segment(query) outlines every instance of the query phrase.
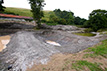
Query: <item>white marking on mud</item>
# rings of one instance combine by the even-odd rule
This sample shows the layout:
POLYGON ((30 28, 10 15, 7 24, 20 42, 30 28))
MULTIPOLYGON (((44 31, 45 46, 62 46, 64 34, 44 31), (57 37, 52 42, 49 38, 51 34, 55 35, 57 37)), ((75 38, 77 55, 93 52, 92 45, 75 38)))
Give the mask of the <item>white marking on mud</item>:
POLYGON ((57 46, 62 46, 58 43, 53 41, 47 40, 46 43, 57 46))

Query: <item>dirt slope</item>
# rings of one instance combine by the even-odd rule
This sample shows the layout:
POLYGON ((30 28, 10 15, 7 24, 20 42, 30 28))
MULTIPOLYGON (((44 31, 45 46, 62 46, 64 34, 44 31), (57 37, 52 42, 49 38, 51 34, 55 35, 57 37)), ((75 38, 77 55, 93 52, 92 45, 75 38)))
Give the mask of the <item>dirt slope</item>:
POLYGON ((32 67, 32 65, 37 64, 39 63, 44 64, 48 62, 51 55, 56 54, 61 53, 59 54, 66 53, 75 53, 85 49, 92 46, 96 44, 100 41, 107 38, 107 37, 96 37, 98 38, 94 37, 88 37, 78 36, 66 31, 65 32, 63 31, 58 31, 54 30, 50 31, 49 30, 47 31, 39 30, 41 31, 30 32, 24 31, 18 32, 12 36, 11 40, 8 45, 6 49, 0 53, 0 70, 8 71, 8 68, 11 67, 11 71, 27 71, 25 70, 29 67, 32 67), (62 46, 57 46, 46 43, 47 40, 53 41, 61 45, 62 46))

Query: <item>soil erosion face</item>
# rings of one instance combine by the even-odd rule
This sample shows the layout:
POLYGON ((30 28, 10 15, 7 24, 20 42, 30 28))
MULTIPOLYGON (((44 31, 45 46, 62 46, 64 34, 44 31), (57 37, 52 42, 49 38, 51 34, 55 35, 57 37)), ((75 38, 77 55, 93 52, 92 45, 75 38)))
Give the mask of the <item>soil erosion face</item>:
POLYGON ((86 37, 74 35, 72 33, 65 31, 67 32, 61 31, 54 31, 56 30, 48 31, 43 31, 39 30, 41 31, 29 32, 24 31, 18 32, 12 36, 11 40, 7 46, 7 48, 3 50, 0 54, 0 70, 4 71, 8 71, 8 69, 11 69, 11 71, 26 71, 26 69, 31 67, 35 64, 40 64, 38 63, 44 64, 48 62, 46 61, 49 61, 50 56, 54 55, 52 54, 61 53, 75 53, 85 49, 92 46, 96 44, 101 40, 106 39, 107 37, 96 37, 98 38, 94 37, 86 37))

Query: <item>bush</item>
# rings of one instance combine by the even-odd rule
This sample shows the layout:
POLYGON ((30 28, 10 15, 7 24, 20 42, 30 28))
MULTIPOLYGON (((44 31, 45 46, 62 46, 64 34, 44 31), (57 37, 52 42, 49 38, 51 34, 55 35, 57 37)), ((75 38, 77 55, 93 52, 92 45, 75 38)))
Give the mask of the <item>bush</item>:
POLYGON ((93 32, 93 29, 89 28, 88 28, 83 31, 87 33, 93 32))
POLYGON ((66 20, 62 18, 58 21, 59 24, 66 25, 66 20))
POLYGON ((52 26, 58 25, 58 23, 49 23, 49 22, 45 24, 52 26))
POLYGON ((101 29, 96 32, 102 32, 107 31, 107 28, 103 29, 101 29))
POLYGON ((42 19, 41 22, 46 23, 47 21, 48 20, 42 19))
POLYGON ((86 23, 85 21, 84 27, 93 29, 94 32, 95 30, 95 32, 99 30, 100 29, 107 28, 107 11, 106 10, 102 10, 98 9, 99 10, 94 10, 90 13, 89 18, 89 19, 86 23))

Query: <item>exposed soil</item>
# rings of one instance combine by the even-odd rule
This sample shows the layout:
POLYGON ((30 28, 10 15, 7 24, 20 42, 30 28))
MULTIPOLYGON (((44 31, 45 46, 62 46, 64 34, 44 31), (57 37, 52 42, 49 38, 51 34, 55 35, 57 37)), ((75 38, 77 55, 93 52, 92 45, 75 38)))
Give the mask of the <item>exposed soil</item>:
MULTIPOLYGON (((83 60, 83 58, 82 58, 84 54, 83 52, 79 53, 76 52, 79 52, 86 49, 87 48, 97 44, 98 43, 102 40, 107 39, 107 36, 103 36, 91 37, 80 36, 72 34, 73 31, 77 31, 79 30, 77 27, 73 26, 61 26, 63 25, 57 26, 46 26, 47 28, 50 27, 52 27, 51 28, 43 30, 34 31, 30 32, 26 31, 21 31, 19 30, 31 29, 31 31, 34 26, 35 25, 28 25, 17 23, 3 23, 3 21, 0 25, 0 28, 4 30, 2 30, 1 29, 0 34, 1 36, 3 31, 3 34, 5 30, 6 34, 9 33, 10 34, 14 33, 6 49, 4 49, 5 44, 3 44, 3 42, 7 44, 7 43, 10 38, 10 36, 8 36, 0 37, 0 44, 1 48, 0 49, 2 52, 0 52, 0 70, 3 71, 27 71, 63 71, 63 69, 70 71, 71 64, 69 63, 73 63, 74 60, 79 60, 77 59, 83 60), (65 66, 67 65, 65 65, 67 61, 70 61, 66 64, 68 65, 67 68, 65 66), (78 53, 76 54, 78 55, 72 54, 73 53, 78 53), (43 65, 46 64, 48 65, 43 65), (20 32, 17 32, 18 31, 20 32)), ((98 62, 102 61, 103 63, 105 62, 104 66, 106 66, 107 64, 107 60, 101 57, 102 59, 103 60, 95 59, 91 58, 87 59, 86 60, 94 62, 94 61, 98 61, 98 62)))
MULTIPOLYGON (((71 59, 70 61, 78 59, 82 59, 82 54, 77 55, 72 57, 71 53, 75 53, 80 52, 80 51, 92 46, 98 43, 102 40, 107 39, 107 37, 106 36, 94 37, 90 37, 78 36, 71 33, 73 32, 68 31, 44 30, 40 30, 38 31, 32 32, 22 31, 18 32, 12 36, 11 40, 7 46, 7 48, 3 50, 0 54, 0 61, 2 61, 0 65, 0 69, 3 70, 8 71, 8 67, 11 67, 11 71, 27 71, 25 70, 29 67, 31 67, 36 64, 45 64, 51 59, 49 58, 53 55, 52 59, 50 60, 53 60, 49 62, 49 66, 47 71, 61 71, 61 70, 63 66, 62 66, 66 59, 71 59), (50 44, 49 44, 46 42, 47 40, 56 43, 60 44, 62 46, 58 46, 50 44), (57 54, 59 55, 55 55, 53 54, 57 54)), ((43 68, 36 66, 37 71, 39 70, 39 71, 43 68), (40 70, 38 69, 40 68, 40 70)))
POLYGON ((10 36, 8 35, 6 36, 1 36, 0 39, 0 50, 1 52, 4 48, 5 50, 5 45, 8 44, 9 40, 10 42, 10 36))
MULTIPOLYGON (((81 60, 85 60, 89 62, 93 63, 97 62, 95 63, 100 63, 101 64, 100 67, 105 71, 105 68, 107 68, 107 59, 101 56, 99 56, 95 58, 87 57, 89 58, 84 58, 84 55, 87 53, 85 52, 82 51, 82 52, 74 54, 56 54, 51 57, 51 59, 47 64, 43 65, 44 64, 35 65, 31 68, 28 68, 27 71, 75 71, 77 70, 70 68, 72 67, 72 63, 74 63, 76 61, 81 60)), ((86 67, 83 68, 85 69, 81 71, 91 71, 86 67)))

